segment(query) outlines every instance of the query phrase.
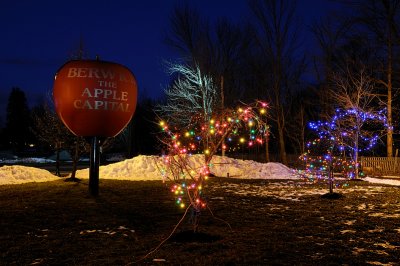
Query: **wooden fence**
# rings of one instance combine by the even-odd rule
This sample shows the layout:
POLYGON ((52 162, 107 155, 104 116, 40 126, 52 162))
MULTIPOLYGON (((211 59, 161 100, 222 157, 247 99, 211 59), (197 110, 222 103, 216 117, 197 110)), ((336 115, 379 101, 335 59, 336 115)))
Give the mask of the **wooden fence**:
POLYGON ((365 173, 374 176, 378 176, 394 174, 400 174, 400 159, 397 157, 361 157, 360 164, 361 162, 361 168, 364 172, 365 173))

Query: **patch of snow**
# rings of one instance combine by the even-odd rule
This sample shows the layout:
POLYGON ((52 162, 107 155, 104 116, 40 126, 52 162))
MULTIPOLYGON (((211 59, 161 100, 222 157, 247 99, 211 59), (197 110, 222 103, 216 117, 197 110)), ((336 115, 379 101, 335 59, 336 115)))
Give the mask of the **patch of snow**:
POLYGON ((365 203, 363 203, 358 206, 358 210, 365 210, 367 207, 365 203))
MULTIPOLYGON (((225 184, 223 185, 226 192, 238 195, 250 196, 267 197, 272 197, 283 200, 294 201, 300 201, 304 196, 317 195, 322 195, 326 193, 326 189, 306 188, 300 189, 295 189, 294 185, 288 179, 286 182, 282 182, 279 186, 276 186, 276 183, 269 183, 267 188, 262 186, 249 184, 225 184)), ((220 185, 216 184, 212 188, 216 188, 220 185)))
POLYGON ((50 181, 59 180, 60 178, 50 173, 49 171, 37 168, 22 166, 14 165, 12 166, 6 166, 0 167, 0 185, 13 184, 18 184, 32 182, 45 182, 50 181))
POLYGON ((369 233, 381 233, 386 229, 383 227, 379 227, 377 228, 368 230, 369 233))
POLYGON ((400 214, 387 214, 379 212, 375 212, 377 213, 368 214, 370 215, 368 216, 375 217, 390 218, 400 218, 400 214))
POLYGON ((400 186, 400 180, 391 179, 387 178, 383 179, 369 177, 365 177, 363 180, 368 182, 380 184, 385 184, 389 185, 400 186))
POLYGON ((360 248, 357 247, 353 248, 353 252, 352 250, 353 255, 358 255, 363 252, 368 252, 370 251, 364 248, 360 248))
MULTIPOLYGON (((162 180, 162 177, 160 171, 157 166, 157 162, 161 163, 160 157, 156 156, 138 156, 133 158, 122 161, 104 166, 100 166, 99 171, 99 177, 102 179, 129 180, 137 181, 144 180, 162 180)), ((77 170, 76 175, 77 178, 89 178, 89 169, 77 170)))
POLYGON ((352 233, 350 234, 354 234, 357 232, 354 230, 341 230, 341 232, 340 230, 341 234, 352 233))
POLYGON ((31 157, 29 158, 20 158, 8 159, 0 160, 0 163, 5 164, 9 164, 26 163, 54 163, 55 161, 50 159, 42 158, 31 157))
MULTIPOLYGON (((298 179, 299 177, 294 174, 293 170, 282 164, 278 163, 261 163, 250 160, 246 160, 234 159, 227 157, 217 156, 213 156, 211 163, 212 165, 210 169, 215 175, 223 177, 227 177, 228 175, 235 178, 258 179, 290 179, 294 178, 298 179)), ((201 155, 196 155, 196 159, 201 159, 202 161, 201 155)))
MULTIPOLYGON (((371 265, 386 266, 390 266, 394 265, 393 266, 397 264, 391 262, 387 263, 383 263, 378 261, 366 261, 366 263, 371 265)), ((387 255, 386 251, 383 255, 387 255)))
POLYGON ((345 221, 344 223, 345 225, 349 225, 350 226, 355 224, 356 220, 348 220, 350 221, 345 221))

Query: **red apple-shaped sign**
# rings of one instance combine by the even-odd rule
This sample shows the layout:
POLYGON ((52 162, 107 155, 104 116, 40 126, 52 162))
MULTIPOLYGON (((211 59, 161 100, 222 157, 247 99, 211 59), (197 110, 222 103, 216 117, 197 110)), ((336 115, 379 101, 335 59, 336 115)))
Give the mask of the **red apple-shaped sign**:
POLYGON ((63 122, 71 132, 78 136, 86 136, 111 137, 115 136, 122 131, 132 118, 136 107, 137 99, 137 83, 135 77, 129 69, 119 64, 109 62, 94 60, 74 60, 66 63, 60 68, 55 77, 53 93, 56 111, 63 122))

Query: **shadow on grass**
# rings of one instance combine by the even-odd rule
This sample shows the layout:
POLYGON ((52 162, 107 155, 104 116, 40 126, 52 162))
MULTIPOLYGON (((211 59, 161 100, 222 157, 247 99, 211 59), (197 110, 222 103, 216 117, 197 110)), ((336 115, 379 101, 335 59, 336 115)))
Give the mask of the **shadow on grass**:
MULTIPOLYGON (((188 216, 182 223, 175 234, 139 264, 154 265, 155 261, 161 261, 166 265, 335 265, 336 258, 340 258, 340 264, 356 265, 397 263, 399 258, 398 247, 400 207, 398 188, 372 185, 360 181, 333 196, 334 200, 322 200, 319 192, 322 187, 293 181, 245 180, 210 179, 202 190, 208 200, 208 205, 219 219, 207 211, 202 212, 198 232, 194 233, 188 216), (307 192, 293 200, 280 196, 295 193, 307 192)), ((174 204, 175 200, 168 187, 160 181, 122 181, 100 180, 100 195, 95 198, 89 196, 87 180, 79 182, 65 182, 61 179, 53 182, 0 186, 0 265, 126 265, 140 260, 170 235, 174 227, 185 212, 174 204)))
POLYGON ((321 198, 326 199, 340 199, 344 197, 344 195, 340 193, 335 192, 329 193, 331 192, 324 194, 321 196, 321 198))

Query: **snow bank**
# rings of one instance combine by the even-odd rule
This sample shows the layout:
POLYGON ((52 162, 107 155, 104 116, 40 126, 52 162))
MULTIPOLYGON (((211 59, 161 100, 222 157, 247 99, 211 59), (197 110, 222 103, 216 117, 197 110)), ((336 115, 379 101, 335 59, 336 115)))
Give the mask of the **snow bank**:
MULTIPOLYGON (((228 157, 214 156, 212 160, 210 169, 216 176, 225 177, 229 176, 235 178, 258 179, 287 179, 298 178, 291 169, 279 163, 270 163, 264 164, 249 160, 245 160, 233 159, 228 157)), ((155 156, 145 156, 141 155, 124 161, 100 167, 99 174, 100 178, 105 179, 132 180, 162 180, 161 170, 163 166, 161 157, 155 156)), ((204 166, 204 156, 200 155, 192 155, 189 160, 189 164, 192 169, 199 169, 204 166)), ((88 169, 78 170, 76 176, 79 178, 88 178, 89 173, 88 169)))
POLYGON ((228 157, 214 156, 212 162, 211 170, 216 176, 227 177, 229 173, 229 177, 251 179, 287 179, 298 178, 291 169, 280 163, 259 163, 251 160, 247 160, 233 159, 228 157))
MULTIPOLYGON (((161 180, 161 176, 160 172, 157 167, 156 161, 161 162, 160 157, 156 156, 138 156, 131 159, 127 159, 123 161, 104 166, 100 166, 99 171, 99 177, 102 179, 130 180, 161 180)), ((76 176, 78 178, 89 178, 89 169, 83 169, 77 171, 76 176)))
POLYGON ((0 185, 11 184, 18 184, 32 182, 44 182, 56 180, 59 180, 60 178, 50 173, 49 171, 32 167, 13 165, 15 166, 6 166, 0 167, 0 185))
MULTIPOLYGON (((227 177, 245 179, 300 179, 299 175, 293 170, 280 163, 259 163, 254 161, 248 160, 233 159, 228 157, 214 156, 211 162, 210 170, 217 176, 222 177, 227 177)), ((132 181, 147 180, 162 180, 161 170, 165 170, 161 157, 157 156, 145 156, 141 155, 130 159, 100 167, 99 172, 100 179, 130 180, 132 181)), ((0 185, 11 184, 18 184, 30 182, 43 182, 57 180, 60 178, 53 175, 48 171, 32 167, 20 166, 15 165, 13 166, 6 166, 0 167, 0 185)), ((201 155, 194 155, 189 157, 189 163, 192 169, 198 170, 204 165, 204 157, 201 155)), ((400 186, 400 180, 388 179, 389 178, 381 179, 366 177, 364 180, 368 182, 400 186)), ((79 178, 89 178, 89 169, 77 170, 76 176, 79 178)))
POLYGON ((398 186, 400 186, 400 180, 391 179, 389 178, 381 179, 369 177, 365 177, 363 180, 371 183, 384 184, 398 186))

